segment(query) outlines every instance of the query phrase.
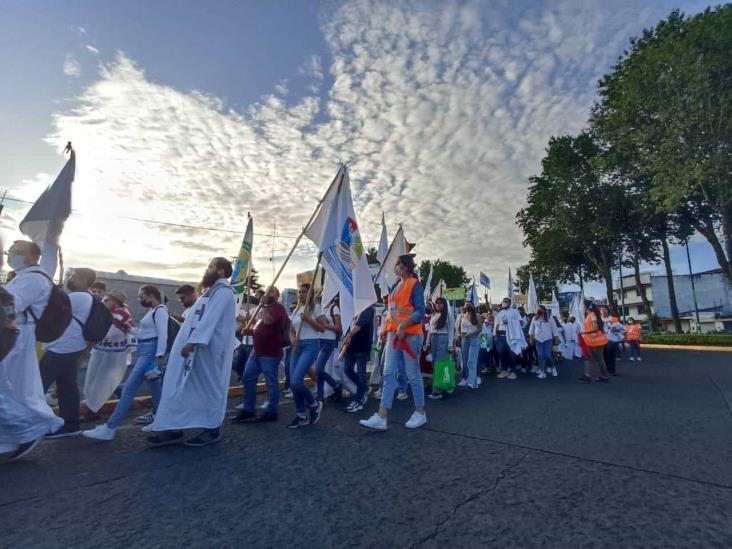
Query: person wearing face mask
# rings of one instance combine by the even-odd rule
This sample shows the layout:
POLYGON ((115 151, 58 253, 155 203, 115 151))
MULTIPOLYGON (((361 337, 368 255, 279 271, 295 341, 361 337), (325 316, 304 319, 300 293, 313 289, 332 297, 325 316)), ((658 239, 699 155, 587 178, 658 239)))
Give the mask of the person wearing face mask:
POLYGON ((462 366, 463 364, 462 378, 458 386, 473 389, 478 388, 477 373, 478 358, 480 347, 480 341, 481 323, 476 312, 474 305, 470 302, 466 302, 463 313, 458 320, 456 347, 459 347, 462 353, 462 366))
POLYGON ((96 274, 92 269, 80 268, 74 270, 66 283, 71 307, 72 320, 60 338, 44 346, 45 352, 40 362, 40 370, 44 392, 55 382, 60 414, 64 421, 64 426, 49 435, 45 438, 59 438, 80 435, 80 395, 78 383, 78 369, 80 361, 87 350, 87 343, 84 338, 83 327, 89 319, 94 299, 89 290, 96 278, 96 274))
POLYGON ((545 379, 548 370, 557 375, 553 365, 552 346, 558 341, 559 335, 558 328, 556 322, 552 319, 548 317, 545 307, 540 305, 531 322, 529 330, 529 336, 536 349, 538 357, 538 369, 537 378, 545 379))
POLYGON ((601 314, 603 323, 608 342, 605 348, 605 359, 608 372, 613 376, 617 376, 616 366, 616 362, 620 349, 620 343, 624 340, 625 328, 618 318, 610 316, 610 309, 606 306, 601 306, 601 314))
POLYGON ((499 358, 501 371, 496 378, 514 380, 517 378, 515 364, 523 349, 527 347, 523 331, 522 317, 517 310, 511 308, 511 302, 510 298, 503 298, 501 305, 501 309, 494 317, 494 340, 499 358))
POLYGON ((63 420, 55 415, 45 400, 36 352, 35 320, 41 317, 48 303, 53 284, 39 265, 41 250, 35 243, 27 241, 15 241, 8 251, 8 264, 17 274, 4 288, 13 296, 15 312, 15 323, 18 330, 17 339, 7 355, 0 362, 0 393, 3 397, 2 414, 4 419, 0 423, 0 453, 8 453, 11 460, 19 459, 28 454, 45 435, 56 431, 63 426, 63 420))
POLYGON ((626 330, 625 334, 630 350, 630 361, 642 361, 640 350, 640 330, 641 326, 637 323, 633 317, 628 317, 625 328, 626 330))
POLYGON ((159 372, 164 366, 164 361, 167 347, 168 323, 168 309, 162 302, 162 296, 158 288, 152 285, 144 285, 139 289, 138 296, 140 305, 148 309, 139 326, 133 333, 137 338, 137 357, 124 385, 121 397, 107 422, 93 429, 85 431, 81 434, 88 438, 105 441, 113 440, 117 428, 132 404, 143 381, 147 380, 155 409, 157 409, 160 400, 162 385, 159 372))
POLYGON ((382 335, 382 341, 386 351, 382 397, 379 410, 368 419, 359 421, 361 426, 382 431, 387 430, 387 417, 392 406, 397 386, 396 376, 399 364, 404 364, 414 400, 415 411, 405 424, 406 428, 418 428, 426 423, 424 387, 419 366, 419 359, 422 346, 423 334, 422 323, 425 311, 424 290, 415 275, 415 263, 412 255, 401 255, 397 260, 395 271, 400 280, 391 288, 388 303, 388 315, 382 335))

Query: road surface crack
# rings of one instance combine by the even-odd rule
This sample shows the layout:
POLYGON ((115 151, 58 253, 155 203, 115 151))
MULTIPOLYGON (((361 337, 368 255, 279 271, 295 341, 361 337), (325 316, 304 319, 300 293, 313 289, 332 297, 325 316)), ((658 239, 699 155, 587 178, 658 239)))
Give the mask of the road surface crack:
POLYGON ((419 540, 410 546, 410 548, 416 548, 431 540, 435 539, 445 525, 451 521, 458 513, 458 511, 466 505, 475 501, 488 494, 495 492, 503 479, 514 469, 520 466, 529 456, 529 451, 520 458, 520 459, 513 463, 509 464, 501 470, 495 478, 493 486, 488 489, 482 489, 472 494, 455 504, 449 514, 441 520, 435 527, 433 532, 419 540))

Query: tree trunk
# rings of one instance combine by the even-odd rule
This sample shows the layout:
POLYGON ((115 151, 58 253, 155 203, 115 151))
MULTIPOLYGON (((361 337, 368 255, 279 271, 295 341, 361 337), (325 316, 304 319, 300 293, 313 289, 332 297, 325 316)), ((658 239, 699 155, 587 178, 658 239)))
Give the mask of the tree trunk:
POLYGON ((680 333, 682 332, 681 323, 676 300, 675 290, 671 265, 670 253, 668 243, 665 237, 661 238, 663 252, 664 263, 666 272, 670 306, 675 332, 680 333))
POLYGON ((653 319, 652 308, 649 300, 648 299, 646 289, 641 280, 640 269, 640 261, 636 250, 634 251, 633 260, 635 284, 636 290, 639 295, 640 296, 653 331, 655 331, 656 327, 653 323, 653 319))
POLYGON ((722 228, 725 240, 726 259, 727 263, 726 267, 720 263, 724 270, 729 284, 732 285, 732 208, 725 208, 721 216, 722 228))
MULTIPOLYGON (((702 234, 712 247, 715 253, 715 256, 726 277, 729 284, 732 285, 732 264, 725 253, 724 249, 716 233, 712 224, 701 221, 697 221, 693 227, 701 234, 702 234)), ((727 240, 726 245, 729 254, 732 254, 732 233, 727 230, 732 231, 732 226, 728 228, 724 228, 724 223, 723 228, 727 240)), ((732 259, 732 255, 730 255, 730 259, 732 259)))

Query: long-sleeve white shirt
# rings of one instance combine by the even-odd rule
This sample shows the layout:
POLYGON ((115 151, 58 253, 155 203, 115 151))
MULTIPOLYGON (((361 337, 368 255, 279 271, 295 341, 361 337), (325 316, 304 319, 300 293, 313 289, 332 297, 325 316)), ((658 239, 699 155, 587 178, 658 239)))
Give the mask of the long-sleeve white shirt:
POLYGON ((156 356, 165 356, 167 347, 168 319, 169 315, 167 307, 161 304, 156 307, 148 310, 148 311, 141 321, 136 332, 137 340, 143 340, 157 338, 157 345, 156 356))
POLYGON ((553 319, 545 320, 537 317, 533 317, 529 330, 529 335, 534 337, 538 342, 543 342, 559 337, 559 331, 557 326, 553 319))
POLYGON ((526 321, 521 316, 517 309, 507 308, 509 309, 502 309, 494 315, 494 335, 500 331, 503 332, 507 331, 507 326, 510 320, 519 322, 522 327, 525 326, 526 321))

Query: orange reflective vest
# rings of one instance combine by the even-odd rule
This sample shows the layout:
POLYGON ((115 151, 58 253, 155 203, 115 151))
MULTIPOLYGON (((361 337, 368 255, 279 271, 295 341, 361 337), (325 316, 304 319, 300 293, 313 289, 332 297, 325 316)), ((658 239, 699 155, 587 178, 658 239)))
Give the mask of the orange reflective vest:
MULTIPOLYGON (((599 325, 599 331, 594 331, 594 333, 583 333, 582 336, 586 344, 590 347, 597 347, 607 345, 608 340, 603 329, 602 323, 599 325)), ((589 312, 586 317, 584 323, 584 332, 589 332, 598 329, 596 325, 596 319, 594 313, 589 312)))
POLYGON ((641 328, 640 324, 628 324, 625 326, 626 330, 626 339, 629 341, 636 341, 640 340, 640 328, 641 328))
MULTIPOLYGON (((416 278, 410 277, 399 283, 389 296, 388 301, 388 314, 384 328, 384 332, 396 332, 400 324, 409 319, 415 308, 410 302, 414 287, 417 283, 416 278)), ((420 322, 409 326, 405 330, 405 335, 415 335, 422 334, 422 327, 420 322)))

